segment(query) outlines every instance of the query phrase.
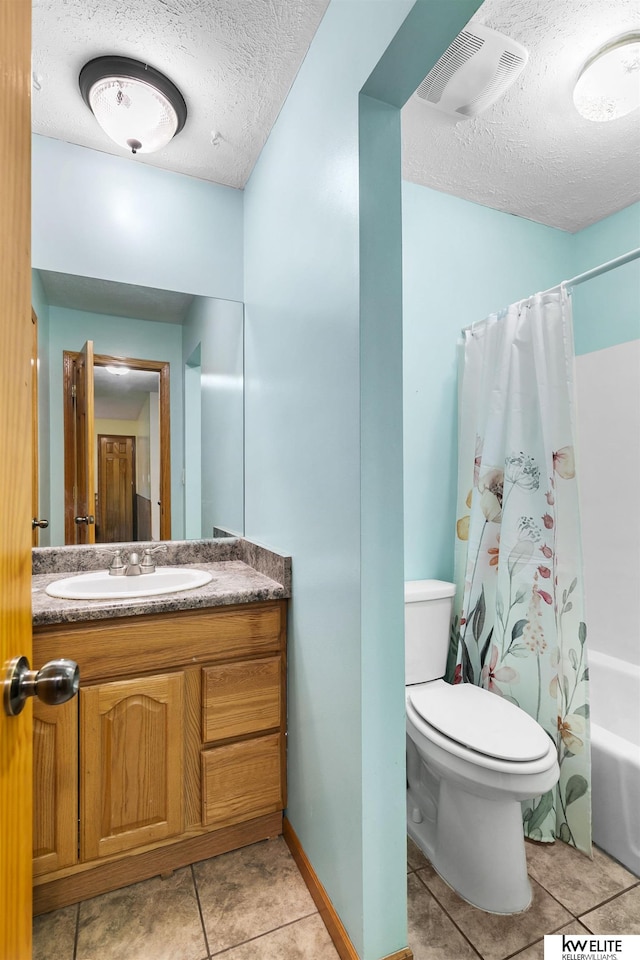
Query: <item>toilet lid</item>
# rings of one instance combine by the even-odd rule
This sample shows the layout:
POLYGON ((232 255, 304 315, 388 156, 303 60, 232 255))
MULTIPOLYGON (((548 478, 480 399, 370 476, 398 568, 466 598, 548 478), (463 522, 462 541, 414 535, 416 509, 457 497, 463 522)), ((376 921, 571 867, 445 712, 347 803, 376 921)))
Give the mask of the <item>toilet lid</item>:
POLYGON ((437 685, 423 684, 409 690, 409 698, 413 706, 424 720, 444 735, 476 752, 500 759, 516 761, 531 761, 542 757, 549 751, 550 739, 540 725, 520 708, 500 696, 468 683, 453 685, 442 683, 437 685))

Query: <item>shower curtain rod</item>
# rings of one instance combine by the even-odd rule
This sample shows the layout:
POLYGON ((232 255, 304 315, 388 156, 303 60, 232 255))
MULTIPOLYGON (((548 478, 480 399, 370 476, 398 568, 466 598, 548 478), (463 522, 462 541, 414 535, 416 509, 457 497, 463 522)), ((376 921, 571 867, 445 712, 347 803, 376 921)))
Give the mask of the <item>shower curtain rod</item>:
MULTIPOLYGON (((578 285, 634 260, 640 258, 640 248, 636 248, 614 259, 613 259, 561 283, 541 292, 540 296, 553 291, 563 286, 568 287, 572 287, 578 285)), ((461 333, 464 334, 475 327, 477 323, 473 323, 462 328, 461 333)))
MULTIPOLYGON (((571 279, 556 286, 573 287, 596 277, 640 257, 640 248, 637 248, 612 260, 602 264, 571 279)), ((557 288, 554 287, 549 290, 557 288)), ((544 291, 545 293, 550 291, 544 291)))

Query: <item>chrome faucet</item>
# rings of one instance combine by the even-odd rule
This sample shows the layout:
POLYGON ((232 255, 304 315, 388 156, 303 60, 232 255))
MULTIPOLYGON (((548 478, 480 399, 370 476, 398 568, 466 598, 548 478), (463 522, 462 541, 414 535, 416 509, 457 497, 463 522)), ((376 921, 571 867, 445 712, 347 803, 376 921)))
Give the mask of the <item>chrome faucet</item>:
POLYGON ((156 564, 153 556, 154 548, 145 548, 141 559, 138 553, 134 551, 130 553, 127 561, 123 560, 122 550, 118 549, 114 552, 112 561, 109 570, 109 574, 113 576, 137 576, 145 574, 151 574, 155 572, 156 564))

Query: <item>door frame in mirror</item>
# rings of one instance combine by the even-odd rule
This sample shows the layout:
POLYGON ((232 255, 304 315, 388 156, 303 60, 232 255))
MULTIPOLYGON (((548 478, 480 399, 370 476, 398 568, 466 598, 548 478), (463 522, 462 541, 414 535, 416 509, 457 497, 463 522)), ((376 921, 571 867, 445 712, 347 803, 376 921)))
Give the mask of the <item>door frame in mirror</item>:
MULTIPOLYGON (((93 366, 105 366, 113 364, 123 364, 131 369, 159 373, 160 468, 160 540, 171 540, 171 468, 170 443, 170 362, 103 355, 95 354, 93 366)), ((73 493, 76 474, 76 454, 74 438, 74 416, 73 391, 75 362, 80 353, 64 350, 63 355, 63 432, 64 436, 65 544, 75 544, 75 509, 73 493)))

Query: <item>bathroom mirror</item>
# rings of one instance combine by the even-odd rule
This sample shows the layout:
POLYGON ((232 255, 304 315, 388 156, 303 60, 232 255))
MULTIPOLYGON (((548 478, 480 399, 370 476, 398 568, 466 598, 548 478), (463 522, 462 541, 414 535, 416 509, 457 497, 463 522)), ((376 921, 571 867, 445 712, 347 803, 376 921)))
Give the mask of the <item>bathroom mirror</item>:
POLYGON ((32 300, 37 321, 38 417, 38 517, 49 521, 49 527, 40 531, 39 546, 59 546, 69 542, 69 517, 65 517, 65 449, 64 408, 72 402, 70 377, 65 376, 65 358, 79 353, 89 340, 95 353, 97 427, 92 444, 95 476, 94 504, 98 492, 99 448, 120 436, 125 447, 123 463, 131 465, 126 482, 134 488, 133 504, 142 513, 134 528, 130 524, 112 529, 134 529, 133 539, 185 539, 244 534, 244 495, 243 304, 238 302, 33 269, 32 300), (151 369, 166 365, 166 399, 169 411, 162 429, 159 415, 162 374, 155 373, 157 383, 135 383, 135 378, 107 373, 107 365, 123 367, 132 358, 151 369), (159 451, 161 429, 168 451, 165 501, 170 501, 170 523, 163 528, 152 517, 161 512, 159 451))

